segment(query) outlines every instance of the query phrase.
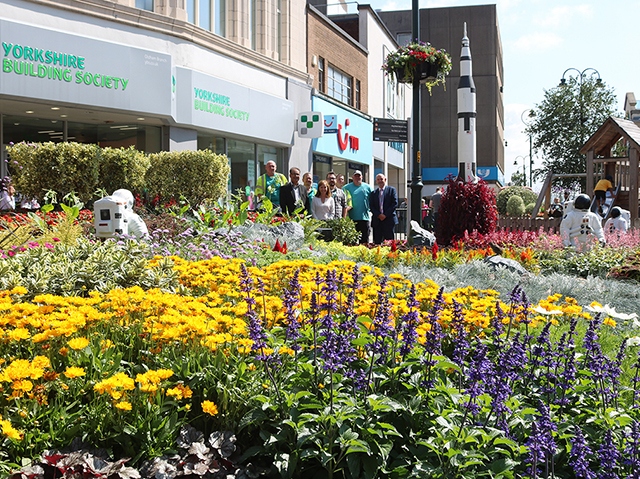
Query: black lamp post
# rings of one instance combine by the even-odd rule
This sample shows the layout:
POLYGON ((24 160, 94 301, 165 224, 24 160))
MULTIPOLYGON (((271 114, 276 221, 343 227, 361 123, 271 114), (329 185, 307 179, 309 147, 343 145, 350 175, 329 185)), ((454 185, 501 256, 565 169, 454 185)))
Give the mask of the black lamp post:
MULTIPOLYGON (((421 203, 422 188, 423 186, 421 172, 421 135, 420 106, 421 104, 420 75, 415 74, 413 78, 412 127, 412 171, 411 194, 411 220, 415 221, 420 225, 422 216, 421 203)), ((419 0, 412 0, 412 33, 413 39, 417 41, 420 37, 419 4, 419 0)))
MULTIPOLYGON (((524 156, 520 155, 515 158, 514 162, 514 166, 517 166, 521 163, 517 160, 521 159, 522 163, 522 170, 524 186, 527 186, 527 175, 526 173, 527 159, 530 159, 530 156, 524 156)), ((531 171, 530 169, 530 173, 531 175, 531 171)))
MULTIPOLYGON (((533 167, 532 142, 532 135, 530 131, 528 135, 529 137, 529 187, 533 187, 533 167)), ((535 112, 532 110, 524 110, 521 115, 521 120, 527 127, 531 126, 535 112), (529 118, 526 121, 525 118, 529 118)), ((525 184, 526 182, 526 175, 525 177, 525 184)))
POLYGON ((565 70, 558 86, 563 87, 567 85, 566 78, 568 72, 575 72, 579 88, 579 97, 578 101, 580 110, 580 139, 582 144, 584 144, 584 125, 587 119, 584 116, 583 94, 582 93, 583 83, 586 78, 591 78, 596 75, 596 86, 601 86, 602 82, 599 72, 593 68, 587 68, 581 71, 572 67, 565 70))

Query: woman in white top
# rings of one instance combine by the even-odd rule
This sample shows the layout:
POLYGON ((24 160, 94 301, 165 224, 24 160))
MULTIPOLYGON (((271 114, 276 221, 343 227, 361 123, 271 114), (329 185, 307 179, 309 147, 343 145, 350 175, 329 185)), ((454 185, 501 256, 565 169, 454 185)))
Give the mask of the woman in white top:
POLYGON ((10 183, 8 183, 5 189, 1 192, 0 197, 0 210, 15 210, 16 205, 15 204, 15 190, 14 186, 10 183))
POLYGON ((323 180, 318 183, 318 190, 311 203, 311 213, 314 219, 327 220, 334 218, 335 208, 334 200, 331 196, 328 181, 323 180))

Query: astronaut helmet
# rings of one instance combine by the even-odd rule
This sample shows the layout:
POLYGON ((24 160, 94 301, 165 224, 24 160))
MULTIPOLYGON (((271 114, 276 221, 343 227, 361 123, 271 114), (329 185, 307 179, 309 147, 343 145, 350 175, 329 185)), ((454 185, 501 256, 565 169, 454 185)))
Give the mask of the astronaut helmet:
POLYGON ((119 189, 115 191, 114 191, 112 195, 112 196, 117 197, 125 201, 126 201, 126 207, 130 210, 132 210, 134 203, 134 197, 132 193, 128 190, 126 189, 119 189))
POLYGON ((589 209, 591 204, 591 200, 589 196, 588 195, 583 193, 577 196, 574 201, 574 208, 580 210, 587 210, 589 209))
POLYGON ((616 218, 620 216, 621 216, 622 211, 621 211, 620 207, 616 206, 612 208, 610 215, 612 218, 616 218))

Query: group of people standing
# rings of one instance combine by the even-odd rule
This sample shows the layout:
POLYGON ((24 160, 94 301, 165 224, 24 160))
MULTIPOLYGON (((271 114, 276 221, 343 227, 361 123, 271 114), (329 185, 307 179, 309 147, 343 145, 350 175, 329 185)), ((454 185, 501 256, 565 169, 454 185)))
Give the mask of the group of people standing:
POLYGON ((300 210, 318 220, 329 220, 349 217, 355 224, 356 228, 360 233, 360 244, 369 243, 371 228, 373 232, 373 243, 380 244, 385 240, 394 239, 395 228, 398 223, 396 212, 398 205, 397 189, 388 185, 386 176, 380 173, 376 177, 376 189, 363 182, 363 174, 359 169, 353 173, 351 182, 345 184, 343 175, 338 175, 334 172, 329 172, 324 180, 319 181, 316 189, 313 185, 313 179, 310 173, 303 174, 301 183, 301 169, 294 167, 290 168, 288 182, 284 175, 276 172, 276 163, 270 160, 265 166, 266 173, 259 177, 255 189, 255 194, 259 200, 265 196, 286 215, 291 215, 300 210))

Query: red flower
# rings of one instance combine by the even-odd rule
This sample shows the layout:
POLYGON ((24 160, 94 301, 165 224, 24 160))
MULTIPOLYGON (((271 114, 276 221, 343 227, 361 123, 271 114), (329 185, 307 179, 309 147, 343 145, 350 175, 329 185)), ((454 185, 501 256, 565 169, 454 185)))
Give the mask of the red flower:
POLYGON ((433 261, 436 261, 437 259, 438 247, 437 243, 434 242, 433 247, 432 245, 431 252, 433 261))

